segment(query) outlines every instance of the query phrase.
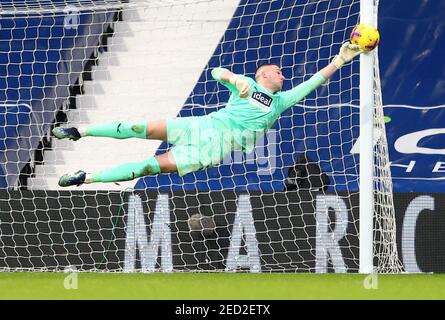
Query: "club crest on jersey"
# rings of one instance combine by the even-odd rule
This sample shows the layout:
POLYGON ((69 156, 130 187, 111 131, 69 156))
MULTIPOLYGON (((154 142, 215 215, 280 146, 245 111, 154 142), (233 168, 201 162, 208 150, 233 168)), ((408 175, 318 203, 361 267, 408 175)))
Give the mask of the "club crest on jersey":
POLYGON ((267 112, 272 103, 273 99, 264 93, 262 92, 254 92, 250 98, 249 103, 259 108, 263 111, 267 112))

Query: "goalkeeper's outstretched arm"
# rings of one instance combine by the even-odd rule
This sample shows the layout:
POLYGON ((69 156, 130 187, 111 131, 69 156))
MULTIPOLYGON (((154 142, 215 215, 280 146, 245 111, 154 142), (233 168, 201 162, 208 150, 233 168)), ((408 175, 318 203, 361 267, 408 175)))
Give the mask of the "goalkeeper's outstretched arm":
POLYGON ((338 70, 344 65, 363 52, 363 50, 357 45, 350 44, 349 42, 345 42, 341 47, 339 54, 335 56, 330 64, 329 64, 314 75, 308 80, 290 90, 283 92, 282 95, 281 112, 296 104, 326 81, 338 70))
POLYGON ((331 63, 320 71, 321 75, 327 80, 339 69, 345 64, 351 61, 355 57, 364 52, 359 45, 355 45, 348 43, 350 42, 346 42, 341 46, 339 54, 334 57, 331 63))
POLYGON ((216 80, 229 88, 230 90, 238 92, 241 98, 245 98, 249 95, 250 89, 250 84, 248 80, 224 68, 216 68, 211 71, 212 77, 216 80))

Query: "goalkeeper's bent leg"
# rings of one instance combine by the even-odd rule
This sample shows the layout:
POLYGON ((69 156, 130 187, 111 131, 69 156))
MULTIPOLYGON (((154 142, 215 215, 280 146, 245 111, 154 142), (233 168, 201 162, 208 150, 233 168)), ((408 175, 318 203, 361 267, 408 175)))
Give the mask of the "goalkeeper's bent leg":
POLYGON ((98 182, 113 182, 126 181, 145 176, 159 174, 161 171, 159 164, 156 158, 153 156, 146 160, 141 162, 133 163, 129 163, 123 164, 111 169, 101 171, 97 173, 93 173, 91 177, 87 177, 85 183, 98 182))
POLYGON ((110 122, 112 123, 107 123, 95 125, 85 128, 78 128, 82 136, 108 137, 119 139, 134 138, 147 139, 147 123, 139 123, 117 122, 110 122))

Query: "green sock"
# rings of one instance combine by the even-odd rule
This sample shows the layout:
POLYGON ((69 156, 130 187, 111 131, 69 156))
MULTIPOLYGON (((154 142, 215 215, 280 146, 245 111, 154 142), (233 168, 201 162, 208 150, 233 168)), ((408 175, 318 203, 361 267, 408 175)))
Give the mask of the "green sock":
POLYGON ((138 124, 123 122, 111 122, 113 123, 108 123, 91 126, 86 128, 85 136, 89 136, 110 137, 120 139, 133 138, 133 137, 137 138, 146 139, 147 124, 138 124))
POLYGON ((135 163, 126 163, 111 169, 101 171, 93 174, 93 182, 113 182, 126 181, 145 176, 159 174, 161 171, 158 162, 154 156, 146 160, 141 162, 135 163))

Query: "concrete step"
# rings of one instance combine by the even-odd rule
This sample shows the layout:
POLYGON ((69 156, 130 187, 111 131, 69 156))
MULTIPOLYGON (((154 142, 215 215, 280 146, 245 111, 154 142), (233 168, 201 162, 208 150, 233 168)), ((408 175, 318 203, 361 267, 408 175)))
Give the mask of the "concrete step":
POLYGON ((98 97, 111 98, 107 100, 114 100, 114 97, 122 96, 122 97, 145 96, 148 101, 152 101, 152 97, 156 97, 159 101, 158 95, 164 93, 170 96, 169 93, 176 95, 180 94, 185 102, 185 100, 193 89, 200 72, 190 73, 186 76, 185 73, 175 78, 167 81, 156 83, 154 79, 142 79, 138 81, 137 79, 132 79, 128 75, 129 81, 121 81, 121 79, 116 79, 116 81, 105 81, 99 80, 84 86, 85 92, 89 95, 95 95, 94 106, 90 105, 90 110, 98 107, 98 97))
POLYGON ((82 109, 71 109, 66 112, 67 117, 69 122, 62 127, 67 127, 76 126, 72 124, 83 124, 90 123, 90 119, 88 115, 90 113, 86 110, 82 109))
POLYGON ((151 20, 156 20, 160 22, 167 20, 171 26, 175 20, 194 19, 218 19, 224 14, 232 16, 240 0, 226 0, 224 1, 192 2, 188 4, 184 3, 176 4, 172 3, 150 2, 141 3, 138 7, 133 7, 128 9, 123 12, 123 19, 126 21, 135 21, 135 22, 151 20))
MULTIPOLYGON (((140 51, 122 52, 114 55, 110 55, 102 61, 100 65, 93 67, 93 75, 95 71, 107 70, 109 66, 118 66, 122 68, 127 67, 138 67, 142 70, 153 70, 153 67, 157 69, 161 66, 169 66, 173 64, 180 67, 192 67, 201 68, 205 66, 209 59, 201 59, 199 58, 203 51, 203 48, 189 48, 181 54, 162 55, 153 59, 147 59, 147 51, 140 51)), ((211 49, 204 48, 207 52, 211 49)), ((170 68, 170 73, 173 68, 170 68)), ((97 76, 93 78, 96 80, 97 76)))
POLYGON ((182 43, 186 40, 189 44, 194 43, 202 45, 208 45, 205 40, 210 39, 214 39, 216 35, 222 36, 223 28, 230 22, 228 20, 210 21, 212 20, 202 21, 183 21, 174 26, 163 26, 156 21, 148 22, 127 22, 128 30, 121 33, 123 41, 117 37, 111 44, 136 44, 138 39, 148 41, 144 44, 154 44, 163 45, 168 42, 177 43, 182 43))
POLYGON ((53 137, 51 142, 52 146, 52 149, 46 151, 45 154, 45 159, 47 155, 49 156, 51 151, 57 150, 58 151, 73 150, 73 142, 72 140, 64 139, 60 140, 54 137, 53 137))
POLYGON ((63 165, 67 162, 64 155, 66 151, 71 151, 73 150, 63 149, 52 149, 54 150, 49 150, 45 151, 44 156, 44 165, 38 165, 35 167, 35 171, 37 171, 37 169, 40 173, 42 169, 40 168, 44 168, 47 166, 63 165), (56 150, 58 151, 53 151, 56 150))
MULTIPOLYGON (((193 88, 193 81, 189 81, 189 85, 179 87, 169 92, 166 88, 157 90, 149 86, 144 87, 143 85, 138 88, 136 83, 116 83, 112 81, 107 83, 100 81, 98 81, 85 88, 86 92, 91 95, 95 92, 99 95, 106 96, 106 91, 102 88, 106 87, 107 92, 114 92, 115 95, 108 97, 122 97, 125 101, 125 105, 129 104, 132 96, 137 95, 147 94, 151 95, 150 99, 144 105, 154 105, 158 108, 152 109, 156 114, 159 110, 159 105, 173 109, 177 112, 179 111, 185 101, 193 88), (168 103, 174 100, 174 104, 168 103)), ((103 107, 107 109, 108 104, 103 107)), ((140 106, 138 102, 136 105, 140 106)), ((99 109, 99 104, 97 102, 98 107, 99 109)))
MULTIPOLYGON (((192 63, 184 63, 171 60, 163 62, 161 61, 156 64, 147 64, 143 65, 143 59, 138 63, 135 59, 131 65, 110 66, 107 68, 94 68, 92 74, 93 81, 117 81, 118 83, 125 82, 131 82, 136 85, 141 81, 141 86, 150 83, 153 87, 157 84, 164 87, 172 81, 183 81, 191 76, 194 78, 202 72, 202 69, 207 65, 207 60, 204 60, 192 63)), ((189 59, 197 59, 192 54, 189 59)), ((84 85, 88 83, 89 82, 85 82, 84 85)))
POLYGON ((164 110, 169 105, 169 109, 176 112, 179 111, 183 104, 194 87, 182 87, 171 91, 164 90, 162 91, 158 91, 147 88, 143 94, 139 92, 135 93, 123 92, 115 95, 101 94, 94 95, 94 101, 88 97, 81 95, 77 96, 78 108, 65 111, 67 114, 79 112, 93 113, 102 108, 105 112, 109 112, 109 110, 120 109, 124 108, 130 114, 134 110, 139 110, 143 109, 147 112, 158 113, 161 106, 164 110), (86 104, 89 104, 90 108, 86 108, 80 107, 86 104), (149 106, 155 107, 149 110, 149 106), (94 109, 91 104, 91 103, 94 103, 94 109))
POLYGON ((94 95, 82 94, 76 96, 76 103, 77 109, 83 110, 86 111, 90 110, 98 108, 97 107, 97 106, 94 95))

